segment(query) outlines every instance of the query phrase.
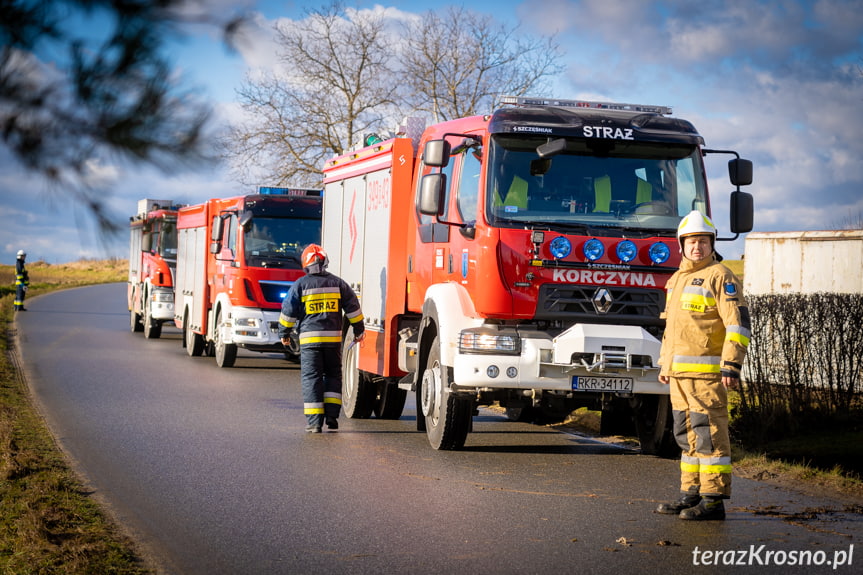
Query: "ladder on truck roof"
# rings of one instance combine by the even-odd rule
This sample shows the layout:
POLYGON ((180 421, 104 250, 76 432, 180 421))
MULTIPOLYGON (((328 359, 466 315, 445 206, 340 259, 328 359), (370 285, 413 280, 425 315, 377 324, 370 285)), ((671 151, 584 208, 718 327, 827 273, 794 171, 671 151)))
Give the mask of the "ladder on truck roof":
POLYGON ((672 108, 667 106, 660 106, 580 100, 576 100, 518 96, 502 96, 501 103, 510 105, 523 106, 568 107, 613 110, 654 113, 664 115, 668 115, 672 114, 672 108))

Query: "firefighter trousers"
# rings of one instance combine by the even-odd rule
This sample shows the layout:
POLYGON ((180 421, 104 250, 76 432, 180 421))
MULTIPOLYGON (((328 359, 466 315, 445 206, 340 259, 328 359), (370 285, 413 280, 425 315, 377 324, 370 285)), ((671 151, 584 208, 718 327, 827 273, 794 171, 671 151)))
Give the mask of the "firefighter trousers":
POLYGON ((342 351, 341 345, 336 346, 301 346, 300 353, 302 390, 304 405, 304 413, 307 419, 308 425, 321 427, 325 416, 330 417, 339 417, 342 401, 342 367, 341 363, 342 351))
POLYGON ((720 378, 690 378, 670 377, 670 394, 673 417, 673 430, 676 440, 682 451, 680 467, 681 471, 681 492, 699 492, 702 496, 729 497, 731 490, 731 455, 727 401, 727 392, 720 378))
POLYGON ((16 285, 16 296, 13 303, 14 309, 17 310, 23 308, 26 291, 24 285, 16 285))

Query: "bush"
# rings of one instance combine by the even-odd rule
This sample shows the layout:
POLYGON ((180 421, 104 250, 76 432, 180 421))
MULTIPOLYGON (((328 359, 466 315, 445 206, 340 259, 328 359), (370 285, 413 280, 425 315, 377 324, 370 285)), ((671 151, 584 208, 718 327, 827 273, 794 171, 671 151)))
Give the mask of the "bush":
POLYGON ((863 389, 863 295, 816 293, 748 296, 752 319, 752 337, 743 373, 744 382, 735 416, 734 430, 749 442, 759 443, 796 432, 803 426, 820 425, 827 419, 834 422, 853 420, 861 407, 858 400, 863 389))

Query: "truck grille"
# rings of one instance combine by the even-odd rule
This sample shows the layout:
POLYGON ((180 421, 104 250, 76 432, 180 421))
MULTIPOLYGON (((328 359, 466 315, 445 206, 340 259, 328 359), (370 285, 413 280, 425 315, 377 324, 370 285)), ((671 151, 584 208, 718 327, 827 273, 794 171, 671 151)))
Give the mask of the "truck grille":
POLYGON ((659 315, 664 308, 665 294, 664 290, 658 290, 622 287, 545 284, 540 290, 536 314, 536 319, 577 319, 581 321, 597 323, 625 323, 637 325, 662 325, 659 315), (598 289, 604 289, 610 297, 610 302, 605 313, 599 313, 594 302, 598 289))

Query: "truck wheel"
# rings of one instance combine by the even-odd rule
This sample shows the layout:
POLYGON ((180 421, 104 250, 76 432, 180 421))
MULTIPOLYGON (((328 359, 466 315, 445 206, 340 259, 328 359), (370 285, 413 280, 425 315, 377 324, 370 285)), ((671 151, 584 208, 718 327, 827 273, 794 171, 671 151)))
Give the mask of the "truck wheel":
POLYGON ((374 385, 358 370, 358 347, 351 345, 353 341, 353 331, 349 329, 343 341, 342 358, 343 385, 342 394, 342 407, 346 417, 354 419, 366 419, 371 416, 376 398, 374 385))
POLYGON ((224 342, 222 335, 222 313, 220 309, 216 317, 216 327, 214 331, 214 347, 216 363, 219 367, 226 368, 232 367, 235 362, 237 354, 237 346, 234 344, 228 344, 224 342))
POLYGON ((184 317, 183 328, 183 339, 188 355, 192 357, 198 357, 202 355, 204 348, 204 342, 202 336, 192 330, 189 324, 188 311, 184 317))
POLYGON ((144 337, 147 339, 156 339, 160 337, 162 326, 160 322, 153 320, 149 305, 145 305, 144 310, 144 318, 143 325, 144 337))
POLYGON ((426 368, 422 377, 421 406, 422 414, 425 415, 427 437, 435 450, 455 450, 463 447, 472 422, 473 401, 459 397, 447 391, 451 377, 450 369, 440 363, 440 349, 439 338, 436 337, 429 352, 426 368))
POLYGON ((141 322, 140 314, 137 314, 133 308, 130 312, 130 331, 134 333, 135 332, 141 332, 144 328, 141 322))
POLYGON ((401 417, 407 397, 407 391, 399 388, 397 380, 386 380, 378 384, 379 392, 374 407, 374 412, 377 418, 382 419, 398 419, 401 417))
POLYGON ((640 394, 635 396, 631 402, 635 417, 635 425, 641 448, 642 453, 664 457, 674 457, 679 455, 679 449, 675 443, 672 432, 672 419, 669 395, 640 394))

